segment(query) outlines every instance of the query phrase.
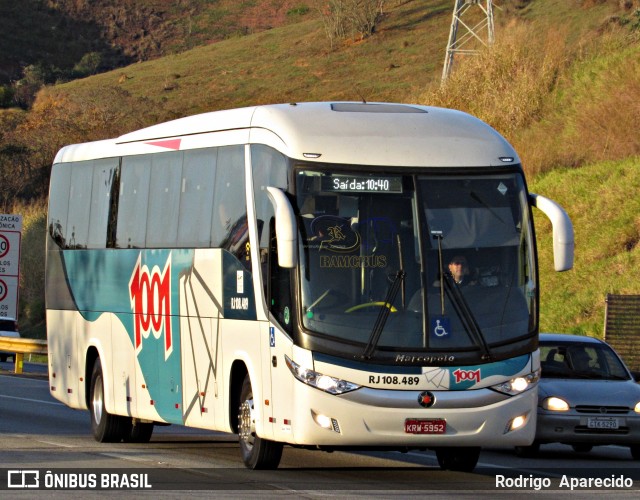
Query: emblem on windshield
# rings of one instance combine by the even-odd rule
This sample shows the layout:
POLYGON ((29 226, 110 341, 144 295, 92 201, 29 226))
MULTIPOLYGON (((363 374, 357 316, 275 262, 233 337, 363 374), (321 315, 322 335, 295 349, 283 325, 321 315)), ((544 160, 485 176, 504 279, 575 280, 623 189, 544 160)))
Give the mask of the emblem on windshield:
POLYGON ((450 319, 446 316, 439 315, 432 317, 431 322, 431 332, 433 337, 439 338, 448 337, 451 332, 451 328, 450 319))
POLYGON ((425 392, 420 393, 418 397, 418 403, 423 407, 428 408, 434 405, 435 401, 435 397, 432 392, 427 391, 423 391, 425 392))

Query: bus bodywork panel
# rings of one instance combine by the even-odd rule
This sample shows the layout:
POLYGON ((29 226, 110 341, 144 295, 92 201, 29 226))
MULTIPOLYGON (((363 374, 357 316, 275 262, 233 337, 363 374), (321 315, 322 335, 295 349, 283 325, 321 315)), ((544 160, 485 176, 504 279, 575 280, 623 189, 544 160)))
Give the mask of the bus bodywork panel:
POLYGON ((159 422, 177 423, 206 428, 228 428, 229 420, 226 410, 228 392, 224 388, 222 351, 228 338, 227 352, 242 349, 235 355, 244 360, 258 377, 260 355, 252 282, 250 275, 235 259, 221 250, 148 250, 126 249, 94 251, 62 251, 63 266, 51 268, 46 282, 54 290, 68 285, 68 293, 77 306, 77 311, 57 309, 55 299, 49 299, 47 316, 48 323, 57 327, 49 330, 51 386, 54 397, 75 408, 86 408, 87 392, 85 378, 92 368, 86 365, 88 349, 95 348, 104 366, 114 377, 104 377, 106 407, 111 412, 159 422), (51 274, 52 269, 64 270, 64 274, 51 274), (258 366, 252 366, 252 360, 258 360, 258 366))
POLYGON ((492 128, 480 120, 464 112, 440 108, 415 105, 394 105, 355 103, 302 103, 298 104, 281 104, 212 112, 179 119, 132 132, 113 140, 68 146, 58 153, 55 162, 91 159, 101 150, 98 157, 147 153, 169 149, 182 149, 198 147, 193 141, 206 138, 208 146, 216 146, 215 136, 224 136, 225 144, 258 143, 265 142, 260 131, 270 131, 278 140, 271 137, 268 143, 290 158, 345 164, 417 167, 486 167, 520 163, 517 154, 507 141, 492 128), (228 138, 231 132, 237 139, 228 138))

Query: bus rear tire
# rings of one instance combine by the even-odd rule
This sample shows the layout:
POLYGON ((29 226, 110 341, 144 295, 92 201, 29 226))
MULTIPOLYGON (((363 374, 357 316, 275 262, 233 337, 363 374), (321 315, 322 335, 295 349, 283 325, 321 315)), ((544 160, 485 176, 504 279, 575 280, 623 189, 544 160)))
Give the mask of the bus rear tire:
POLYGON ((124 439, 125 442, 136 443, 148 443, 150 440, 154 430, 154 423, 145 423, 137 421, 133 421, 131 425, 130 430, 124 439))
POLYGON ((121 442, 131 427, 130 418, 110 414, 106 409, 104 399, 104 387, 103 374, 99 357, 95 362, 92 373, 90 389, 90 402, 89 407, 92 431, 96 441, 101 442, 121 442))
POLYGON ((240 398, 240 403, 238 411, 238 430, 241 455, 244 463, 247 468, 256 470, 261 469, 276 469, 281 459, 283 448, 283 444, 258 437, 255 428, 255 411, 253 395, 250 378, 247 373, 243 383, 240 398))
POLYGON ((449 448, 436 448, 436 455, 440 468, 444 470, 448 470, 464 472, 472 472, 476 466, 479 458, 481 447, 451 447, 449 448))

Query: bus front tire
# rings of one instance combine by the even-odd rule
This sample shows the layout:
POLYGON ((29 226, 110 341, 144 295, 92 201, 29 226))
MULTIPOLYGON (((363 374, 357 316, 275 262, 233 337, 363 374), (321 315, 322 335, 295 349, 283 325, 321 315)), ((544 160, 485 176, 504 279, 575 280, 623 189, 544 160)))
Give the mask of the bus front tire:
POLYGON ((99 357, 95 362, 92 373, 90 389, 90 402, 89 407, 92 431, 96 441, 101 442, 120 442, 131 429, 130 418, 110 414, 106 409, 104 399, 104 387, 103 374, 99 357))
POLYGON ((464 472, 472 472, 476 466, 480 455, 480 447, 453 447, 449 448, 436 448, 436 455, 440 468, 444 470, 448 470, 464 472))
POLYGON ((238 430, 241 455, 245 466, 250 469, 276 469, 281 459, 283 448, 283 444, 258 437, 255 428, 255 409, 252 389, 250 379, 246 374, 241 391, 240 403, 238 411, 238 430))

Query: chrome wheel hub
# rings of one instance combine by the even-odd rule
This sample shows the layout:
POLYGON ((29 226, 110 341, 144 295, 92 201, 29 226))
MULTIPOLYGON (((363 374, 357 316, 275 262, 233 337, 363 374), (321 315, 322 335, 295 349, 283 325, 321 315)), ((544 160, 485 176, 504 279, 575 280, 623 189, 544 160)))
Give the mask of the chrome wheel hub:
POLYGON ((241 404, 238 417, 238 430, 240 439, 248 448, 252 448, 255 438, 254 404, 253 399, 248 399, 241 404))
POLYGON ((95 423, 99 425, 101 421, 102 417, 103 405, 103 393, 102 378, 97 376, 93 392, 92 405, 93 414, 95 423))

